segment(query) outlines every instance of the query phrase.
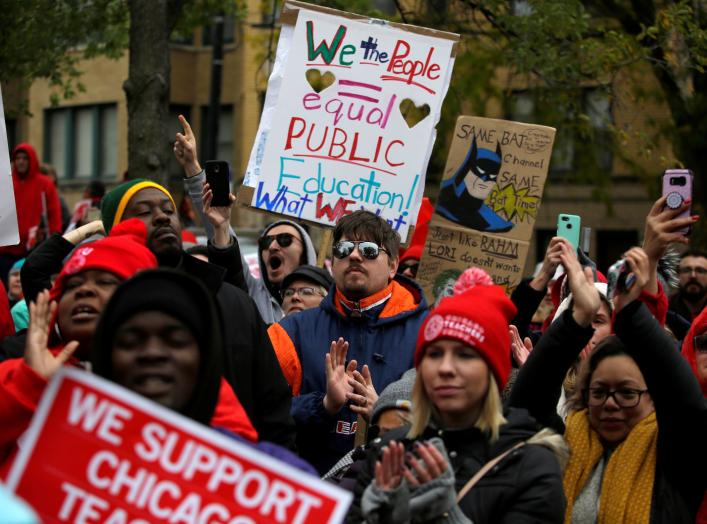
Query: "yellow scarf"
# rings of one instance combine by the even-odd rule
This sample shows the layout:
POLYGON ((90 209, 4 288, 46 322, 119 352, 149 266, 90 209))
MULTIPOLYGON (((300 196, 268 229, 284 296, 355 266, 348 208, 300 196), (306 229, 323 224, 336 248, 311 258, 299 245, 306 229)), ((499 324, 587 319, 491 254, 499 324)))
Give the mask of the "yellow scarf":
MULTIPOLYGON (((598 517, 598 524, 636 524, 649 522, 656 463, 656 450, 658 427, 654 412, 637 424, 622 443, 614 450, 605 466, 601 487, 598 517)), ((569 462, 563 479, 564 491, 568 502, 565 517, 565 524, 571 524, 574 503, 591 476, 604 451, 604 447, 595 431, 589 427, 587 409, 573 413, 568 417, 565 434, 571 453, 569 462)))

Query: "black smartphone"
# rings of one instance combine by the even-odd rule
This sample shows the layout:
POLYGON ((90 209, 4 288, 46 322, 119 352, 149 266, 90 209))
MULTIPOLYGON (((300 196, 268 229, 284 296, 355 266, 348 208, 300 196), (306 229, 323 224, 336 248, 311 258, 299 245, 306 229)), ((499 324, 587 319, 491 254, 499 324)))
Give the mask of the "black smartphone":
POLYGON ((213 195, 211 206, 215 207, 230 206, 230 201, 229 195, 230 193, 230 165, 225 161, 210 160, 205 163, 205 170, 206 180, 209 185, 213 195))

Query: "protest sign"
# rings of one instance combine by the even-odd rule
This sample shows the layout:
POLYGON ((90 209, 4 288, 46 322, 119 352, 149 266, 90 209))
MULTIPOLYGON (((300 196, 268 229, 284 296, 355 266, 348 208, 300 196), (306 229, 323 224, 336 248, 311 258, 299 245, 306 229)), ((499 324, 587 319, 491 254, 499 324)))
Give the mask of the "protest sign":
POLYGON ((250 524, 255 523, 332 523, 342 521, 351 499, 351 494, 186 418, 103 379, 77 369, 63 368, 48 385, 8 478, 8 486, 29 503, 46 523, 65 522, 140 523, 157 522, 250 524))
POLYGON ((18 229, 16 210, 14 195, 14 190, 10 160, 8 139, 5 125, 4 110, 1 90, 0 93, 0 246, 17 245, 20 241, 18 229))
POLYGON ((486 118, 462 116, 457 121, 433 218, 417 277, 430 301, 434 302, 450 290, 449 286, 467 267, 476 266, 488 272, 497 284, 504 286, 509 293, 517 286, 521 278, 548 171, 556 129, 548 127, 486 118))
POLYGON ((405 241, 410 226, 414 225, 424 189, 425 175, 435 137, 441 106, 449 84, 458 35, 377 20, 294 1, 285 1, 281 21, 283 25, 264 107, 244 182, 251 207, 329 226, 356 209, 366 209, 385 217, 405 241))

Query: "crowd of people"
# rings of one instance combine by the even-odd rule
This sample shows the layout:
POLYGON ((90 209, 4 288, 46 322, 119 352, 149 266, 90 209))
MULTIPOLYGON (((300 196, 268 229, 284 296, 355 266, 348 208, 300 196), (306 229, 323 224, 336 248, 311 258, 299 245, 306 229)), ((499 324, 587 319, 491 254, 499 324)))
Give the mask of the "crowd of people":
POLYGON ((331 271, 317 264, 317 251, 305 225, 280 219, 265 227, 258 240, 259 279, 251 274, 231 225, 231 206, 212 206, 213 194, 198 160, 196 139, 187 121, 180 116, 183 132, 177 134, 173 153, 185 171, 185 191, 207 230, 208 243, 185 249, 178 209, 171 191, 150 180, 130 179, 86 204, 100 207, 100 220, 88 220, 84 209, 63 228, 57 190, 39 170, 36 154, 28 143, 16 147, 12 155, 21 244, 0 250, 3 285, 0 320, 0 479, 6 477, 47 383, 63 365, 82 368, 298 468, 305 475, 316 475, 354 494, 346 521, 378 523, 438 522, 647 523, 707 522, 707 455, 701 451, 707 436, 707 256, 680 231, 698 220, 697 216, 678 217, 686 208, 668 209, 661 197, 648 213, 642 246, 626 246, 623 263, 626 278, 608 285, 605 272, 561 237, 552 238, 535 275, 522 281, 510 297, 482 270, 471 266, 450 287, 450 295, 430 306, 415 279, 433 206, 425 201, 411 246, 401 249, 399 236, 383 218, 364 210, 341 217, 332 234, 331 271), (675 244, 684 246, 676 266, 666 254, 675 244), (47 234, 28 245, 31 228, 44 228, 47 234))

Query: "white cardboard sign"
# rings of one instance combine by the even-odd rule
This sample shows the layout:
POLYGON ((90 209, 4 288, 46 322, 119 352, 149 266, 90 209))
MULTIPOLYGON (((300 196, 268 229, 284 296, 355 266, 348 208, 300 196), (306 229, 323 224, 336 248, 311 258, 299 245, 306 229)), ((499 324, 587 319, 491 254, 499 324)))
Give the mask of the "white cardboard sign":
POLYGON ((253 188, 252 207, 333 227, 341 216, 364 208, 385 217, 405 240, 410 224, 414 225, 421 201, 427 166, 435 138, 442 102, 447 91, 454 61, 453 54, 458 35, 398 25, 330 10, 308 9, 305 4, 285 2, 285 14, 296 13, 296 22, 284 20, 261 122, 252 151, 244 184, 253 188))
POLYGON ((5 125, 4 110, 1 90, 0 93, 0 206, 0 246, 16 245, 20 242, 18 227, 14 194, 14 190, 10 160, 8 139, 5 125))

